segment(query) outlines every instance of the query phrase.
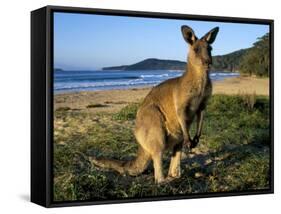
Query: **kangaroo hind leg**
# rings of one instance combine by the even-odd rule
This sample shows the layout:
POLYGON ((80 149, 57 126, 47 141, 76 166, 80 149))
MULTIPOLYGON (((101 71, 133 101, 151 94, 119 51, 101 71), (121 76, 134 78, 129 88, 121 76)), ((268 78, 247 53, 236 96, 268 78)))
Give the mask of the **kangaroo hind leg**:
POLYGON ((161 113, 157 108, 153 107, 148 107, 150 108, 142 109, 141 113, 137 119, 136 129, 135 134, 137 139, 139 143, 145 151, 149 153, 150 157, 152 158, 154 170, 154 178, 156 183, 161 183, 164 181, 162 161, 162 158, 165 147, 165 132, 163 126, 164 120, 163 122, 163 117, 161 113))

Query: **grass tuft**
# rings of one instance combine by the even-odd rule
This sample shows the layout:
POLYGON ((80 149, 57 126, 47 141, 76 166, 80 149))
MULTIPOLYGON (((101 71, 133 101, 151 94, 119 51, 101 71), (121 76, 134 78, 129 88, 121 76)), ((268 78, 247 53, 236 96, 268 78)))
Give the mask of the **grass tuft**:
POLYGON ((130 120, 134 120, 136 117, 136 115, 138 108, 140 105, 139 103, 132 103, 130 104, 129 104, 123 108, 117 113, 113 114, 112 118, 115 120, 123 121, 130 120))
POLYGON ((56 109, 56 111, 63 112, 64 111, 68 111, 72 109, 69 107, 60 107, 56 109))

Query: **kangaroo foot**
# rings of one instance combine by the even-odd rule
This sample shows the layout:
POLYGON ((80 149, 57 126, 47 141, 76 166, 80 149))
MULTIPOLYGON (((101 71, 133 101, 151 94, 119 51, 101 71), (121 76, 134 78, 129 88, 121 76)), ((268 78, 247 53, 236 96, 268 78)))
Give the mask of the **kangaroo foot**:
POLYGON ((181 173, 180 170, 176 170, 176 171, 169 172, 168 177, 166 178, 171 178, 176 179, 181 177, 181 173))
POLYGON ((156 183, 159 185, 164 185, 169 183, 179 178, 180 177, 176 177, 168 176, 167 177, 159 182, 156 183))
POLYGON ((164 177, 159 178, 155 179, 155 184, 163 184, 165 181, 164 177))

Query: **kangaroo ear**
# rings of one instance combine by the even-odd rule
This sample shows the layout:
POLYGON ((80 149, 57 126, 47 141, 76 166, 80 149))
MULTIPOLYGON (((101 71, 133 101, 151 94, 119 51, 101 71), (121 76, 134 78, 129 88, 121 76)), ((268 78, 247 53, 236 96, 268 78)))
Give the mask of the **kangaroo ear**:
POLYGON ((204 40, 210 44, 211 44, 215 41, 217 34, 219 31, 219 27, 216 27, 214 28, 206 34, 206 35, 202 37, 202 40, 204 40))
POLYGON ((193 30, 189 27, 185 25, 184 24, 181 28, 182 34, 186 42, 190 44, 190 45, 194 44, 194 43, 197 39, 197 37, 195 35, 193 30))

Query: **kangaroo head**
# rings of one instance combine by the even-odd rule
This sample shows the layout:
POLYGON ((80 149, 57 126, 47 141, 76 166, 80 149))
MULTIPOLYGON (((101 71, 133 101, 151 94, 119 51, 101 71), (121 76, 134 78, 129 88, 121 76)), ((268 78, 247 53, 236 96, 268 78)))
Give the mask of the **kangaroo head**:
POLYGON ((198 39, 191 28, 185 25, 181 27, 181 29, 182 33, 185 40, 189 45, 189 50, 188 63, 192 64, 192 66, 193 66, 200 69, 201 70, 209 70, 211 63, 212 65, 212 60, 211 51, 212 49, 211 45, 214 41, 220 28, 216 27, 214 28, 206 34, 200 39, 198 39))

